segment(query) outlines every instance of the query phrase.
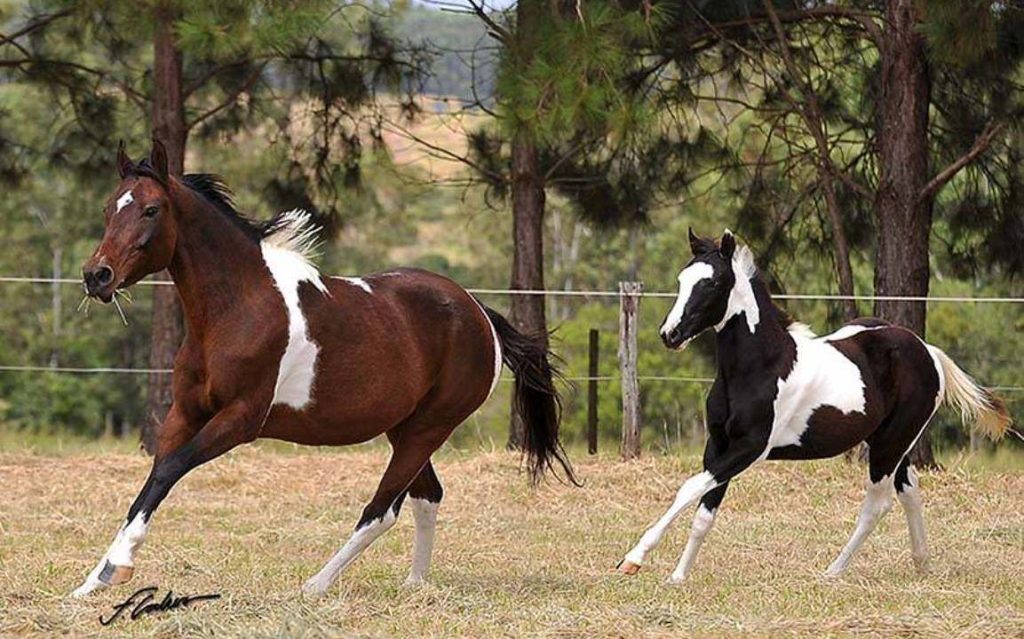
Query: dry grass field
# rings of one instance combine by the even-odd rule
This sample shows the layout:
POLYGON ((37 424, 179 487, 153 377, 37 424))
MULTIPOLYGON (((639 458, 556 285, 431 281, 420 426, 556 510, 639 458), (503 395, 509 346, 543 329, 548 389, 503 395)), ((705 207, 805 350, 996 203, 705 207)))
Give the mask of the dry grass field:
POLYGON ((264 445, 245 448, 194 472, 180 484, 157 516, 132 583, 79 602, 66 596, 90 570, 106 546, 147 471, 148 459, 123 451, 72 451, 57 455, 10 451, 0 454, 0 636, 131 637, 435 637, 877 636, 1024 637, 1024 473, 953 460, 945 472, 922 476, 933 561, 929 575, 913 571, 904 519, 897 504, 843 577, 829 582, 818 577, 850 534, 862 497, 863 469, 841 462, 764 464, 734 482, 715 530, 710 534, 692 580, 681 588, 664 584, 682 548, 689 523, 688 516, 637 578, 620 577, 609 570, 669 501, 682 478, 697 468, 698 456, 648 457, 636 463, 575 455, 586 488, 576 489, 551 483, 531 492, 514 456, 504 453, 442 453, 438 467, 448 493, 442 508, 431 584, 414 590, 402 587, 409 560, 413 524, 409 514, 357 562, 325 599, 303 600, 298 587, 335 551, 353 525, 386 460, 386 451, 375 447, 347 450, 294 449, 264 445), (96 619, 135 589, 153 584, 180 594, 221 593, 222 599, 102 628, 96 619))

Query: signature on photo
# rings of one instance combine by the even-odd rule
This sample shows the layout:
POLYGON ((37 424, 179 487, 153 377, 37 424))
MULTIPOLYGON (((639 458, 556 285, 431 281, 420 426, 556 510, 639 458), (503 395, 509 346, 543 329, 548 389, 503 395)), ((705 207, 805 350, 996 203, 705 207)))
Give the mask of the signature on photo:
POLYGON ((99 620, 102 625, 110 625, 127 611, 129 611, 129 618, 133 620, 148 614, 153 614, 186 607, 198 601, 219 599, 221 595, 217 593, 175 596, 172 590, 168 590, 160 600, 156 600, 158 586, 149 586, 137 590, 122 602, 113 606, 114 612, 105 620, 101 614, 99 620))

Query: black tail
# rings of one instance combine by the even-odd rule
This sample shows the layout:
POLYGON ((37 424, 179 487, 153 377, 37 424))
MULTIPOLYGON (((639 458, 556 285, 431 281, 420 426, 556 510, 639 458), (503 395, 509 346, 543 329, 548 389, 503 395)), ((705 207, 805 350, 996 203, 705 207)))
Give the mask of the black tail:
POLYGON ((534 484, 538 483, 546 470, 555 471, 555 461, 560 465, 568 480, 576 485, 580 485, 575 476, 558 437, 558 431, 561 418, 561 401, 554 384, 554 378, 558 376, 557 370, 551 365, 543 338, 533 337, 522 334, 511 325, 507 319, 492 309, 482 305, 496 330, 501 346, 504 363, 510 368, 515 377, 514 402, 515 409, 524 426, 524 445, 529 470, 534 484))

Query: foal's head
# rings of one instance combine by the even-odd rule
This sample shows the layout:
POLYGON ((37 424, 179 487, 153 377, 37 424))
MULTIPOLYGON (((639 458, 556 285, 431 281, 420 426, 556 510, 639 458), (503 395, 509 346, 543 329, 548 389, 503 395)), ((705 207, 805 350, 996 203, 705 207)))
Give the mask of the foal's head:
POLYGON ((128 157, 122 144, 118 148, 117 163, 121 180, 104 207, 105 231, 101 243, 82 269, 86 294, 110 303, 116 290, 130 286, 147 275, 168 267, 174 254, 176 239, 175 215, 169 195, 168 163, 165 147, 155 139, 149 159, 134 164, 128 157))
MULTIPOLYGON (((678 275, 679 293, 676 301, 663 323, 659 333, 666 346, 680 351, 694 338, 707 329, 723 322, 729 310, 730 298, 738 280, 748 277, 748 273, 737 273, 734 260, 737 249, 736 240, 732 233, 727 230, 717 245, 712 239, 697 237, 690 229, 689 234, 690 245, 694 257, 678 275)), ((752 263, 752 258, 747 247, 742 247, 740 256, 752 263)))

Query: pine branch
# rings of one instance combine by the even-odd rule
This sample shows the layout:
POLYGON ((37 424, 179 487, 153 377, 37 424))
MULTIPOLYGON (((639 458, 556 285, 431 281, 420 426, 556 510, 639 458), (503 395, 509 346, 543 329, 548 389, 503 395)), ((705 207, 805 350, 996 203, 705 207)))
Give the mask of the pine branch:
POLYGON ((974 142, 971 148, 964 154, 932 178, 922 189, 918 196, 919 202, 932 197, 961 170, 975 160, 988 149, 993 141, 1005 128, 1005 124, 989 121, 974 142))
POLYGON ((204 121, 212 117, 221 111, 235 104, 241 95, 251 89, 262 74, 268 63, 264 62, 253 69, 253 70, 243 83, 242 83, 233 91, 229 95, 226 99, 216 106, 201 114, 194 119, 187 125, 187 129, 191 130, 204 121))
POLYGON ((46 26, 54 21, 69 15, 72 13, 72 9, 68 8, 58 12, 38 17, 21 29, 9 35, 0 34, 0 46, 9 43, 14 44, 15 40, 23 36, 46 26))

